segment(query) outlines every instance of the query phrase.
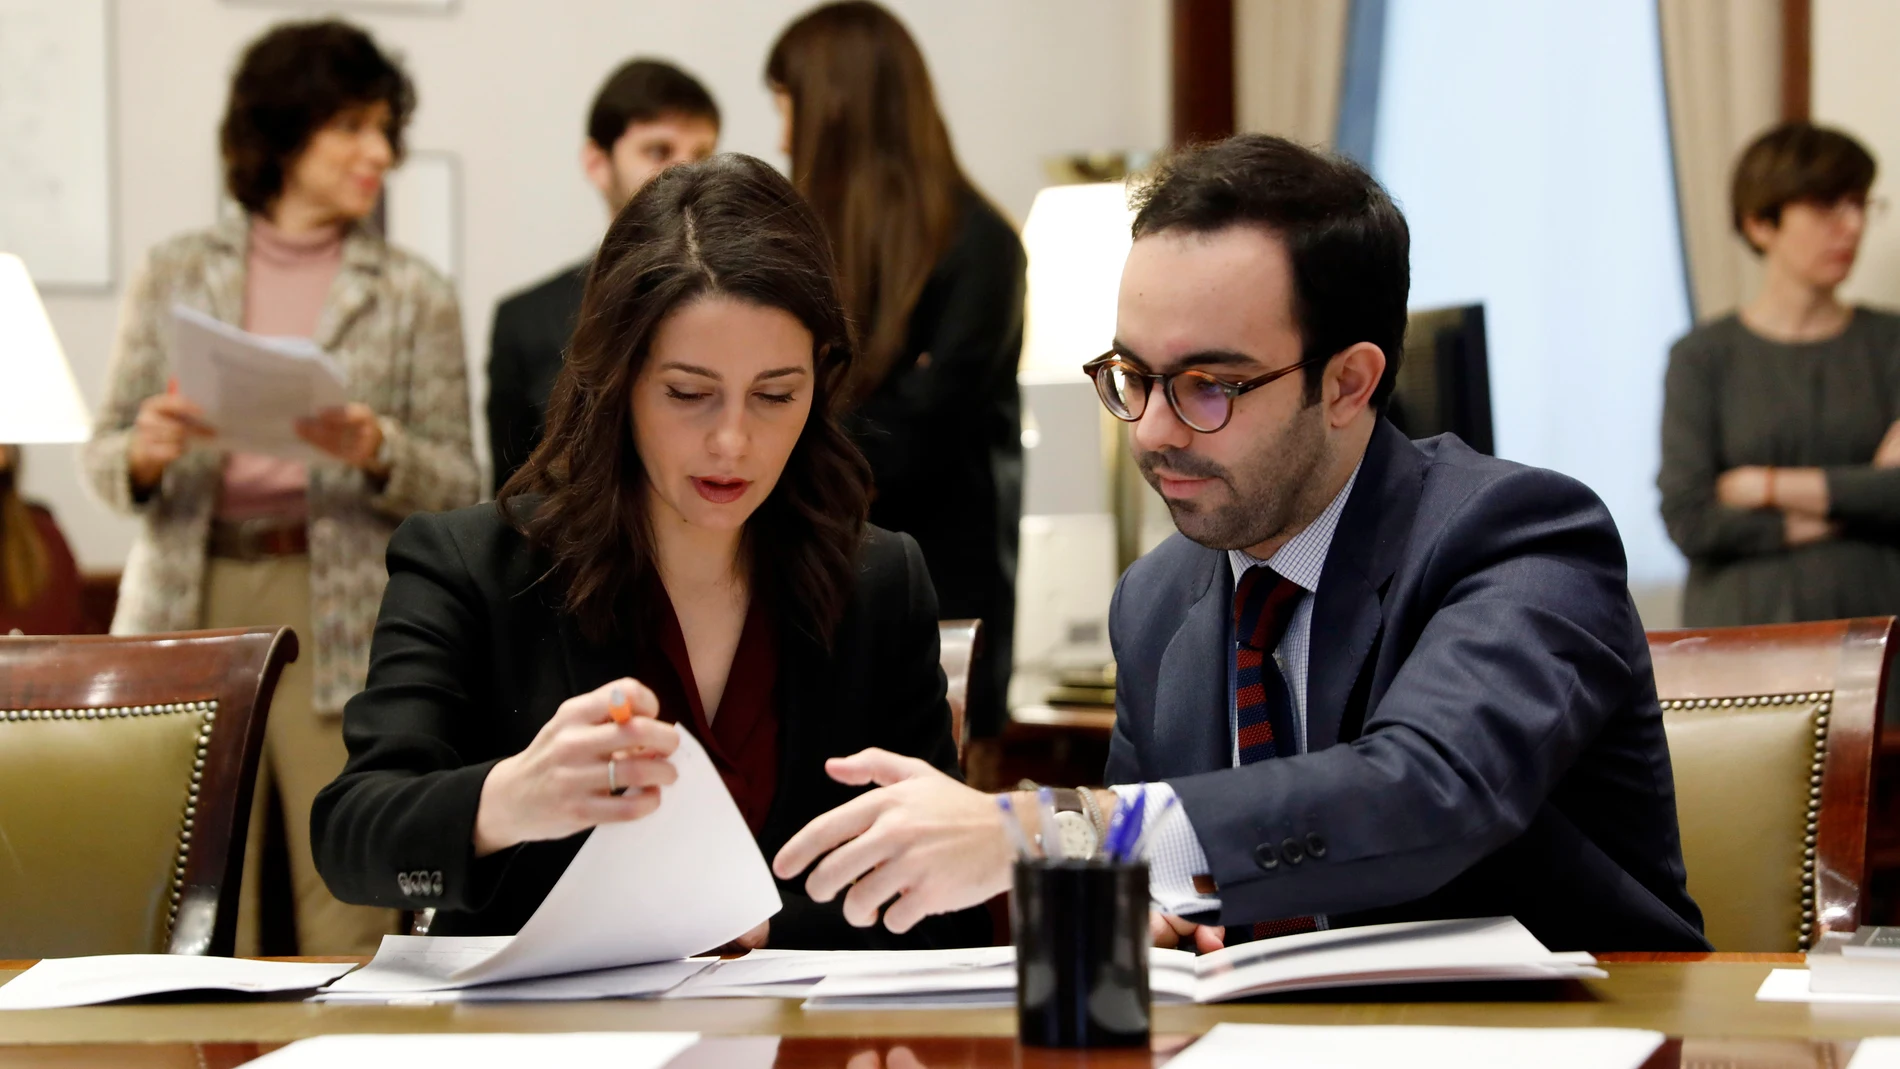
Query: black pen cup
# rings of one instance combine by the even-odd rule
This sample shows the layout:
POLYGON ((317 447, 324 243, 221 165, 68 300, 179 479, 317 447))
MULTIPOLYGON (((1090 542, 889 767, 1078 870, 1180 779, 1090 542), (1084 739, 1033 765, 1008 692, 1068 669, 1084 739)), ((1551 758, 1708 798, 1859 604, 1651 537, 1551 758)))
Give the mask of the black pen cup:
POLYGON ((1146 863, 1111 864, 1024 859, 1016 863, 1011 904, 1016 956, 1019 1038, 1025 1046, 1068 1048, 1146 1046, 1150 1037, 1151 1000, 1149 978, 1149 875, 1146 863))

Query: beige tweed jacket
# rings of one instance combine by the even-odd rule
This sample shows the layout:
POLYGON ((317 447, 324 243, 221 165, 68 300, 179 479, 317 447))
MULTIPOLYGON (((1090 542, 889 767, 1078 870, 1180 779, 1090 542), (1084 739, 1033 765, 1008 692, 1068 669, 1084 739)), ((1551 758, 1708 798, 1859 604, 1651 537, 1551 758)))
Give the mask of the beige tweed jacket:
MULTIPOLYGON (((375 490, 361 471, 338 462, 313 462, 309 472, 309 530, 314 634, 300 635, 302 656, 312 658, 314 708, 333 715, 364 684, 371 636, 386 581, 385 548, 396 525, 410 513, 456 508, 478 500, 478 471, 472 454, 464 345, 457 299, 448 281, 418 258, 357 227, 345 238, 340 268, 319 319, 314 339, 344 366, 352 396, 378 412, 391 452, 387 484, 375 490)), ((127 293, 107 387, 82 464, 91 491, 109 506, 143 520, 123 576, 112 633, 127 634, 199 628, 209 532, 222 480, 222 452, 213 444, 195 447, 167 469, 158 489, 142 502, 131 494, 127 454, 131 427, 142 400, 167 388, 174 301, 240 326, 243 322, 248 219, 239 218, 156 246, 127 293)))

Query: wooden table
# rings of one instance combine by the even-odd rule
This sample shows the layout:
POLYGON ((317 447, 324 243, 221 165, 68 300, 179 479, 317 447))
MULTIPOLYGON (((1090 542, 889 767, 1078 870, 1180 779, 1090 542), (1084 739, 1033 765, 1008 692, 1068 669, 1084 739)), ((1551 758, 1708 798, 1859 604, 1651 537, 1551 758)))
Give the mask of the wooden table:
MULTIPOLYGON (((527 1004, 349 1005, 285 1001, 118 1005, 61 1010, 0 1013, 0 1068, 100 1065, 232 1067, 297 1038, 334 1032, 418 1032, 695 1031, 707 1037, 689 1056, 691 1066, 899 1069, 991 1066, 1156 1066, 1221 1021, 1317 1024, 1410 1024, 1651 1028, 1674 1037, 1649 1066, 1843 1067, 1859 1037, 1900 1033, 1900 1007, 1756 1003, 1753 994, 1772 966, 1800 963, 1796 955, 1605 955, 1606 980, 1562 984, 1419 987, 1369 993, 1365 989, 1243 1004, 1157 1007, 1152 1051, 1071 1053, 1022 1050, 1014 1043, 1014 1012, 1004 1010, 803 1012, 795 1002, 778 1000, 607 1001, 527 1004), (774 1051, 747 1036, 783 1036, 774 1051)), ((28 963, 0 961, 0 983, 28 963)))

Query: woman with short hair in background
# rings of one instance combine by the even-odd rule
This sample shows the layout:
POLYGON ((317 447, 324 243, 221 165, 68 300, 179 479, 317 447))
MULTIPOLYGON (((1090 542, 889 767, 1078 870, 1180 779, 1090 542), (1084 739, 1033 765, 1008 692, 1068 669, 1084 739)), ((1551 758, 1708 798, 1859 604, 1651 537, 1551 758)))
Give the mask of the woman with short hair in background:
POLYGON ((220 134, 226 189, 244 212, 205 230, 184 234, 154 248, 129 290, 105 397, 83 462, 92 490, 108 504, 143 521, 122 580, 114 633, 286 624, 299 635, 301 657, 283 673, 270 712, 254 805, 239 920, 239 953, 258 953, 263 823, 272 791, 281 801, 299 954, 370 954, 395 924, 394 912, 341 905, 328 893, 311 860, 310 801, 344 766, 341 707, 363 685, 372 630, 385 580, 384 551, 396 524, 411 513, 457 507, 477 499, 459 304, 449 283, 417 256, 387 244, 369 224, 389 169, 398 162, 416 96, 407 75, 362 29, 334 20, 279 25, 248 46, 235 73, 220 134), (182 304, 257 334, 311 337, 343 367, 352 401, 298 424, 306 457, 259 456, 225 447, 199 407, 171 386, 174 304, 182 304))
POLYGON ((981 618, 986 636, 981 676, 971 679, 968 710, 973 733, 994 736, 1007 719, 1007 688, 1012 658, 1022 470, 1020 401, 1016 377, 1022 341, 1026 256, 1013 225, 975 189, 956 159, 921 52, 900 21, 874 2, 844 2, 820 6, 792 23, 773 45, 764 74, 783 115, 793 180, 824 223, 837 259, 845 303, 860 339, 862 359, 851 386, 854 435, 870 462, 875 482, 871 522, 918 539, 947 618, 981 618))
POLYGON ((1737 312, 1700 326, 1673 346, 1667 371, 1659 484, 1666 527, 1690 563, 1682 614, 1688 626, 1725 626, 1882 615, 1900 612, 1900 315, 1842 301, 1837 293, 1853 267, 1871 213, 1875 162, 1863 145, 1842 132, 1798 122, 1774 127, 1745 149, 1735 170, 1732 199, 1734 227, 1764 263, 1762 289, 1737 312))

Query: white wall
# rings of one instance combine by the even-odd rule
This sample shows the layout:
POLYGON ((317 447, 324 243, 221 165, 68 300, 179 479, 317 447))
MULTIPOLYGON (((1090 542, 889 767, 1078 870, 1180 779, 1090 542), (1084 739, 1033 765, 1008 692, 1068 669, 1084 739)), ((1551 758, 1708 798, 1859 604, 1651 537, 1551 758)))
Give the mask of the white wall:
MULTIPOLYGON (((1881 165, 1873 194, 1894 201, 1900 190, 1900 86, 1900 7, 1890 0, 1815 0, 1813 7, 1812 109, 1816 121, 1839 126, 1864 141, 1881 165)), ((1891 214, 1871 222, 1859 264, 1844 290, 1852 299, 1891 308, 1900 306, 1900 220, 1891 214)))
MULTIPOLYGON (((603 76, 627 55, 651 54, 676 60, 706 81, 726 115, 722 146, 780 162, 777 121, 760 79, 764 56, 777 31, 809 4, 801 0, 697 0, 663 3, 628 0, 461 0, 447 16, 344 6, 342 10, 404 56, 421 95, 410 147, 456 153, 461 162, 464 204, 461 295, 479 413, 488 327, 496 299, 586 254, 605 225, 603 210, 576 164, 587 104, 603 76)), ((1043 179, 1044 157, 1084 149, 1158 149, 1167 137, 1166 4, 1156 0, 886 0, 911 26, 927 55, 957 149, 973 179, 1020 222, 1043 179)), ((98 404, 117 321, 119 293, 149 246, 175 233, 212 223, 220 185, 214 138, 231 66, 243 45, 277 20, 332 10, 338 5, 226 0, 117 0, 114 175, 120 287, 111 293, 46 294, 46 304, 90 403, 98 404)), ((117 568, 130 544, 133 524, 98 507, 78 487, 75 447, 29 448, 26 490, 54 507, 85 568, 117 568)))

